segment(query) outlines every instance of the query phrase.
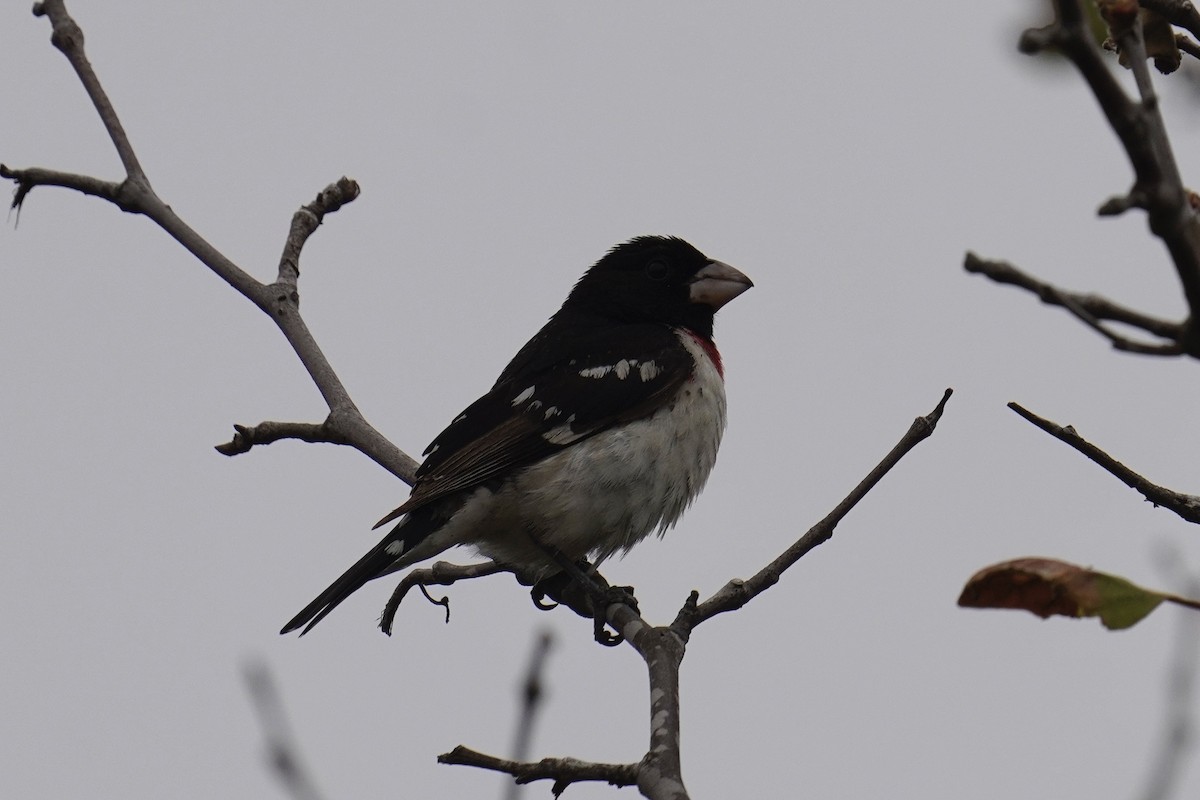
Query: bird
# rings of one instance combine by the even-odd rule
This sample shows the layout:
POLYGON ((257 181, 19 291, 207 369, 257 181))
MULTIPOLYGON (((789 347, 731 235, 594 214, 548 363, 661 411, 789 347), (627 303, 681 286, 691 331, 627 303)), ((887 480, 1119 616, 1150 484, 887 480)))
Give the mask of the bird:
POLYGON ((676 237, 646 235, 615 245, 576 282, 561 307, 507 364, 490 390, 453 419, 425 450, 409 498, 374 527, 397 521, 381 540, 284 626, 281 635, 298 630, 304 635, 349 596, 370 581, 428 559, 458 545, 468 545, 531 582, 562 572, 552 552, 572 561, 590 557, 595 565, 618 552, 624 553, 653 532, 660 535, 673 526, 704 486, 713 468, 726 423, 724 367, 712 336, 716 311, 754 285, 745 274, 676 237))

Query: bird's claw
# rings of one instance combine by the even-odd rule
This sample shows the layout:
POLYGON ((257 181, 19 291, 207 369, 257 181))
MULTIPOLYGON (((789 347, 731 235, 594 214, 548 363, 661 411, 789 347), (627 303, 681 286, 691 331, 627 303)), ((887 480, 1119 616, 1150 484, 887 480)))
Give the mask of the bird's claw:
POLYGON ((597 615, 594 619, 594 637, 596 642, 607 647, 615 647, 624 642, 624 635, 620 633, 610 633, 606 628, 606 620, 602 615, 597 615))
POLYGON ((544 585, 540 582, 531 587, 530 592, 531 598, 535 606, 540 610, 546 611, 556 609, 560 604, 557 600, 552 600, 548 602, 544 602, 548 594, 544 585))
POLYGON ((624 642, 625 638, 621 632, 611 633, 606 629, 607 621, 607 611, 610 606, 616 604, 628 606, 636 613, 640 613, 633 586, 609 586, 604 591, 606 596, 605 601, 602 605, 596 605, 594 612, 594 638, 599 644, 609 647, 614 647, 624 642))
POLYGON ((549 610, 561 604, 567 606, 581 616, 592 619, 594 640, 602 645, 612 647, 624 642, 624 635, 607 630, 608 609, 615 604, 627 606, 636 613, 640 613, 632 586, 612 586, 586 561, 573 562, 551 548, 543 547, 548 556, 558 563, 562 571, 540 580, 533 584, 530 591, 531 597, 536 607, 543 610, 549 610))

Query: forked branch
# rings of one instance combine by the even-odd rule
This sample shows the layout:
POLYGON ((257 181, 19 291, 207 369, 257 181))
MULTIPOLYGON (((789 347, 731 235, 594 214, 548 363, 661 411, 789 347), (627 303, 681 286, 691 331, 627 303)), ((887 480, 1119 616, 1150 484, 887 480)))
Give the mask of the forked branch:
POLYGON ((984 259, 969 251, 964 259, 964 269, 970 273, 983 275, 997 283, 1019 287, 1034 294, 1044 303, 1061 307, 1109 340, 1117 350, 1150 355, 1180 355, 1183 351, 1180 343, 1184 330, 1184 324, 1150 316, 1113 302, 1099 295, 1073 292, 1060 288, 1032 276, 1006 261, 984 259), (1148 342, 1135 340, 1114 329, 1108 322, 1116 322, 1158 337, 1163 341, 1148 342))
MULTIPOLYGON (((652 626, 627 604, 610 605, 607 620, 641 656, 646 663, 651 702, 651 743, 643 759, 636 764, 605 764, 568 759, 546 759, 536 762, 516 762, 492 756, 461 746, 439 757, 439 763, 466 765, 508 773, 518 781, 553 780, 556 795, 572 782, 605 780, 616 785, 637 785, 643 796, 657 800, 687 800, 681 767, 679 681, 680 667, 692 632, 698 624, 720 613, 737 610, 779 581, 783 572, 816 547, 831 538, 835 527, 904 456, 933 433, 953 392, 948 388, 931 413, 917 418, 884 459, 824 518, 768 565, 748 580, 733 579, 704 603, 698 603, 698 594, 693 591, 670 626, 652 626)), ((432 575, 415 578, 412 572, 405 581, 432 579, 432 575)), ((384 620, 391 624, 387 611, 384 620)))
POLYGON ((261 283, 222 253, 186 223, 157 195, 140 163, 132 143, 85 52, 83 33, 66 9, 64 0, 45 0, 34 5, 34 15, 48 17, 52 29, 51 40, 74 68, 107 132, 126 173, 122 181, 107 181, 89 176, 36 167, 18 169, 0 165, 0 176, 15 183, 13 206, 19 209, 34 188, 41 186, 68 188, 111 202, 125 212, 147 216, 213 272, 269 316, 287 339, 327 404, 330 415, 321 423, 265 423, 251 427, 242 426, 233 440, 217 448, 227 456, 245 452, 252 447, 285 438, 350 445, 411 485, 417 463, 367 423, 300 316, 298 285, 300 251, 327 214, 335 212, 358 196, 360 187, 345 176, 324 189, 313 202, 305 205, 294 215, 274 282, 261 283))
MULTIPOLYGON (((1187 355, 1200 358, 1200 244, 1200 221, 1193 206, 1193 196, 1183 185, 1154 90, 1138 3, 1107 0, 1098 3, 1123 62, 1130 65, 1136 87, 1136 98, 1127 93, 1106 60, 1089 27, 1080 0, 1055 0, 1056 19, 1050 26, 1026 31, 1019 42, 1022 51, 1031 54, 1053 49, 1071 60, 1088 84, 1114 132, 1120 140, 1135 173, 1134 184, 1126 194, 1111 198, 1100 207, 1100 215, 1117 215, 1134 208, 1145 210, 1151 232, 1164 243, 1172 260, 1189 309, 1188 319, 1178 323, 1164 322, 1104 301, 1101 310, 1127 317, 1106 316, 1078 301, 1085 296, 1059 290, 1035 279, 1013 280, 1014 273, 1024 276, 1009 265, 968 254, 965 269, 1035 292, 1047 302, 1062 306, 1121 350, 1154 355, 1187 355), (1131 340, 1103 323, 1107 320, 1126 322, 1166 340, 1148 343, 1131 340)), ((1200 18, 1191 3, 1164 0, 1144 4, 1166 19, 1195 33, 1200 29, 1200 18)))

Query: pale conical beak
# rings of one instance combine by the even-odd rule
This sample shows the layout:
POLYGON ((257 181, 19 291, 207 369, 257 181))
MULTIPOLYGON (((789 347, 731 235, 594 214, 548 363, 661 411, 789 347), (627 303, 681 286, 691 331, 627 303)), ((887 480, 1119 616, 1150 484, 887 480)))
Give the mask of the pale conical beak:
POLYGON ((691 302, 709 305, 714 309, 718 309, 753 286, 753 282, 739 270, 723 262, 713 260, 696 274, 690 283, 689 298, 691 302))

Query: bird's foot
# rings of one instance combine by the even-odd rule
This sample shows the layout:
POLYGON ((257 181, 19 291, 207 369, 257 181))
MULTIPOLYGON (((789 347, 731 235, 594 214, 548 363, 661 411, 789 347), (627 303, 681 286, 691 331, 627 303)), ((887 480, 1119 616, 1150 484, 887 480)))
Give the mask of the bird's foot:
POLYGON ((607 611, 610 606, 616 604, 625 605, 632 609, 635 613, 639 613, 638 604, 632 586, 608 586, 604 603, 596 605, 593 617, 594 627, 594 637, 597 642, 605 646, 614 647, 622 643, 625 637, 621 632, 611 633, 606 629, 607 621, 607 611))
POLYGON ((633 586, 609 586, 607 590, 607 605, 620 604, 627 606, 636 613, 640 614, 640 610, 638 602, 635 595, 635 590, 633 586))
POLYGON ((566 606, 581 616, 591 618, 594 614, 593 597, 601 597, 609 585, 602 577, 590 571, 591 567, 585 561, 575 566, 580 574, 586 576, 582 581, 566 571, 561 571, 533 583, 530 592, 535 606, 542 610, 550 610, 560 605, 566 606))
POLYGON ((586 561, 575 562, 558 553, 547 548, 547 553, 563 570, 537 582, 531 588, 531 596, 538 609, 548 610, 564 604, 581 616, 592 619, 594 636, 597 642, 606 646, 616 646, 624 640, 623 635, 607 631, 607 609, 614 604, 623 604, 638 612, 638 605, 631 586, 612 586, 586 561))
POLYGON ((531 598, 536 608, 540 610, 547 611, 555 609, 560 605, 560 601, 552 599, 548 602, 544 600, 549 596, 551 596, 549 591, 543 584, 543 582, 538 582, 533 585, 530 590, 531 598))
POLYGON ((530 592, 534 605, 541 610, 551 610, 561 605, 565 605, 580 614, 591 617, 590 605, 586 612, 580 612, 579 607, 581 601, 586 601, 586 596, 582 596, 580 591, 570 592, 574 587, 573 579, 563 571, 539 580, 531 584, 530 592))

